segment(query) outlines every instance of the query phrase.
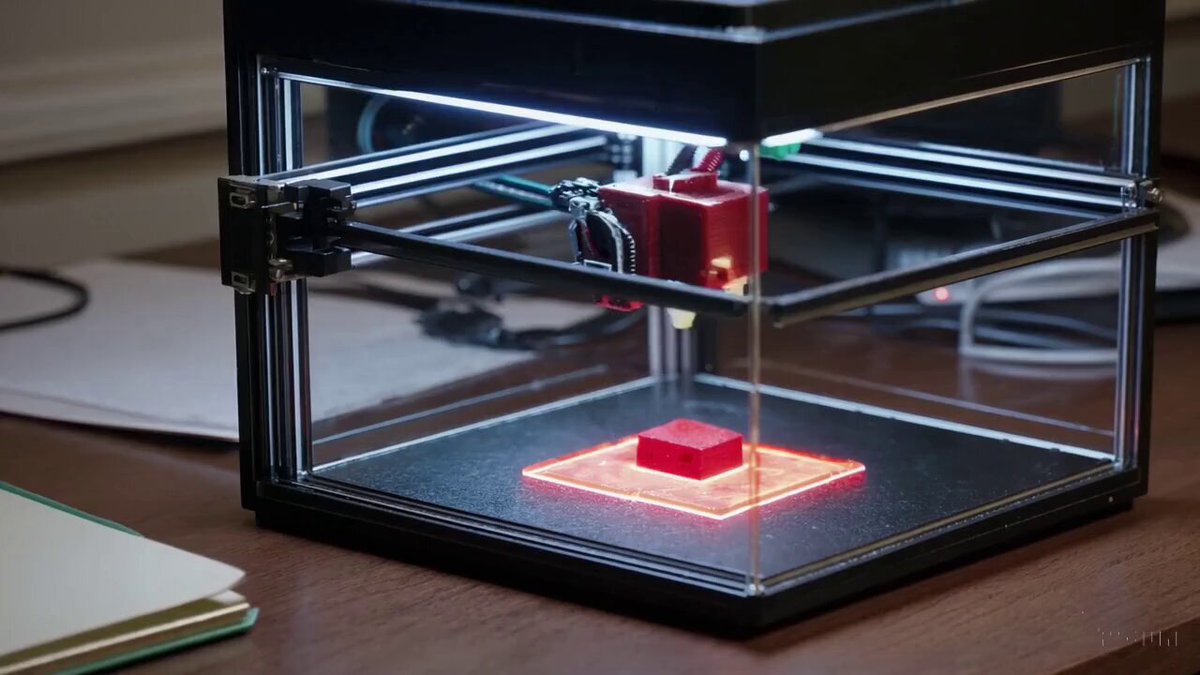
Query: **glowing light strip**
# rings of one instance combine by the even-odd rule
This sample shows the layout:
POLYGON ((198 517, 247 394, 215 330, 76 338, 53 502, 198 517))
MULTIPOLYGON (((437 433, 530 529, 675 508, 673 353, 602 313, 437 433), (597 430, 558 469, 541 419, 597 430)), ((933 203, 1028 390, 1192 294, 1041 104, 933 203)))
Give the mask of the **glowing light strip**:
POLYGON ((834 474, 815 482, 799 484, 795 487, 772 496, 748 502, 741 506, 718 514, 677 503, 646 496, 604 490, 588 483, 578 482, 537 473, 524 473, 527 477, 542 481, 630 502, 646 504, 674 510, 715 520, 722 521, 755 508, 762 507, 781 500, 865 471, 865 466, 861 466, 834 474))
POLYGON ((653 138, 713 148, 726 146, 727 140, 721 137, 619 122, 508 105, 413 91, 388 89, 343 83, 330 80, 288 73, 280 73, 281 78, 318 85, 354 89, 404 99, 553 123, 653 138))
POLYGON ((709 147, 721 147, 727 144, 727 140, 721 137, 652 127, 520 107, 417 92, 392 90, 388 94, 407 99, 457 107, 548 122, 634 135, 709 147))

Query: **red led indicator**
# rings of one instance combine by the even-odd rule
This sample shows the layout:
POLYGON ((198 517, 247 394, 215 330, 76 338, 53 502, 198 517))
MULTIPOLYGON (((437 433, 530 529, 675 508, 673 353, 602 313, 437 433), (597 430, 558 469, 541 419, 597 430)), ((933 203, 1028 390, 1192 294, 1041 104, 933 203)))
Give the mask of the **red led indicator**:
MULTIPOLYGON (((673 470, 679 466, 696 464, 696 460, 680 462, 670 461, 663 465, 667 469, 649 468, 640 460, 639 437, 633 436, 527 467, 521 472, 527 477, 626 500, 655 505, 718 520, 724 519, 779 500, 865 471, 865 466, 857 461, 834 459, 787 449, 758 445, 753 480, 749 461, 750 447, 738 438, 742 460, 732 467, 703 478, 686 477, 673 470)), ((706 438, 716 447, 726 442, 709 432, 706 438)), ((641 434, 644 446, 646 435, 669 426, 665 425, 641 434)))
POLYGON ((933 296, 936 301, 944 303, 950 300, 951 294, 948 288, 944 287, 938 287, 933 292, 933 296))

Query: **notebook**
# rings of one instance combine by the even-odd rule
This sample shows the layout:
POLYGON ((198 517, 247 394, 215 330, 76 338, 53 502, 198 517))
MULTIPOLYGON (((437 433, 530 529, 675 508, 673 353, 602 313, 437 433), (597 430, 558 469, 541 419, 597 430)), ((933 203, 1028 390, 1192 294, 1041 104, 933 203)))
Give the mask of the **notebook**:
POLYGON ((29 672, 88 673, 247 631, 258 614, 243 597, 231 590, 244 575, 235 567, 149 540, 122 526, 89 515, 0 482, 0 633, 0 675, 29 672))

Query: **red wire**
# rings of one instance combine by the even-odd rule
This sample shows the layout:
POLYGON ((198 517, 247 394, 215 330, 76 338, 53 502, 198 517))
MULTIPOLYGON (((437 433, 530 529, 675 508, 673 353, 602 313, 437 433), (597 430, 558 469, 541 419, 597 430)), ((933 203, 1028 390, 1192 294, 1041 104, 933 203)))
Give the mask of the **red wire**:
POLYGON ((711 149, 705 155, 698 164, 694 167, 693 171, 700 172, 710 173, 716 171, 720 168, 724 161, 724 153, 719 149, 711 149))

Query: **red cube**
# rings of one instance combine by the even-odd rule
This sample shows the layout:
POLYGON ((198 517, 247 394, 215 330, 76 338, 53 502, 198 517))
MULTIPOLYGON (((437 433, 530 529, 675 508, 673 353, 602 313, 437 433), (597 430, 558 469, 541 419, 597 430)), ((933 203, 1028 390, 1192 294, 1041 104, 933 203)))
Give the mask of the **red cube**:
POLYGON ((677 419, 663 425, 641 432, 638 436, 636 460, 638 466, 692 479, 701 480, 739 467, 743 462, 743 444, 741 435, 729 430, 689 419, 677 419))

